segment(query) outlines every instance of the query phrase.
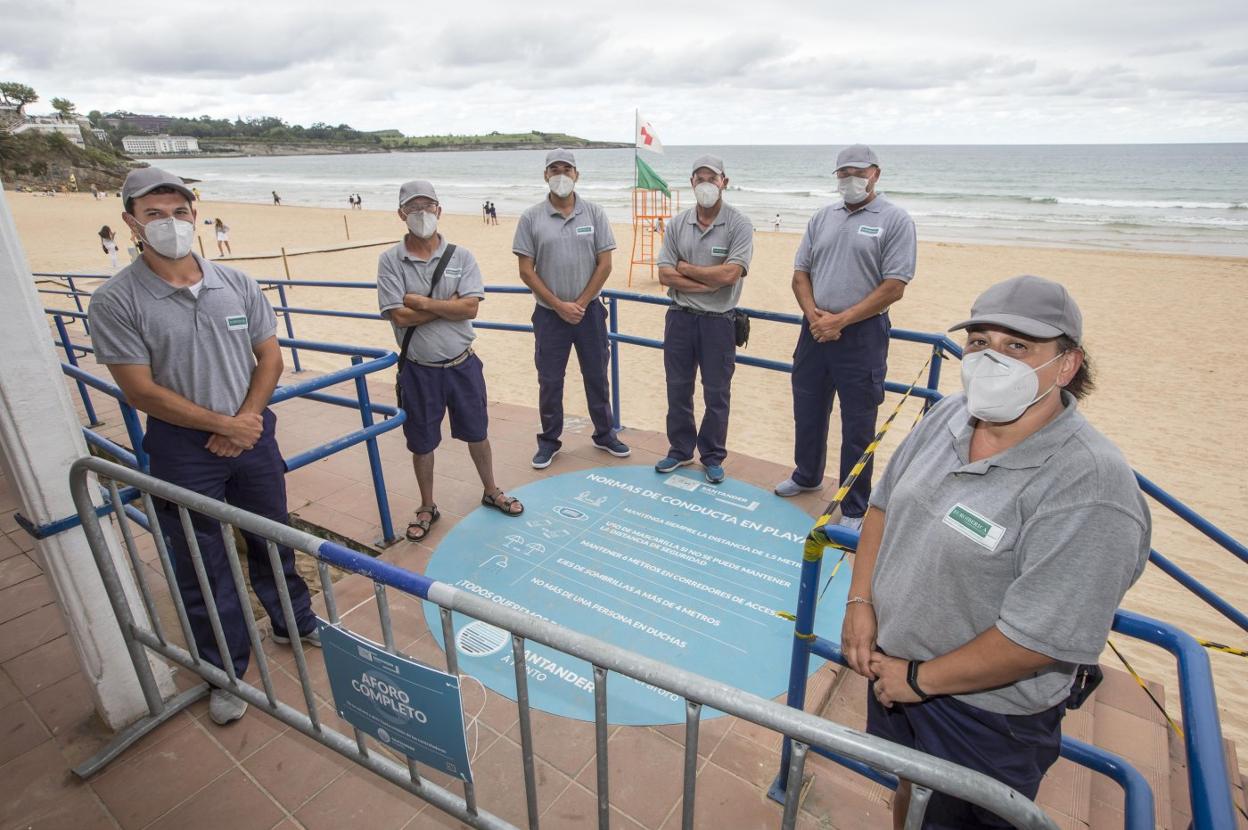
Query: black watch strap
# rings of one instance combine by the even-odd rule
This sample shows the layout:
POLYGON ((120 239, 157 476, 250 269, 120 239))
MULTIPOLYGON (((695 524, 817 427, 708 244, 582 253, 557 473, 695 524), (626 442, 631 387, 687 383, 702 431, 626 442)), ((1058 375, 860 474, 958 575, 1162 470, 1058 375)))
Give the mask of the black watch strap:
POLYGON ((924 702, 932 697, 922 690, 918 683, 917 675, 919 667, 923 664, 923 661, 915 660, 910 660, 908 664, 907 673, 907 683, 915 694, 924 702))

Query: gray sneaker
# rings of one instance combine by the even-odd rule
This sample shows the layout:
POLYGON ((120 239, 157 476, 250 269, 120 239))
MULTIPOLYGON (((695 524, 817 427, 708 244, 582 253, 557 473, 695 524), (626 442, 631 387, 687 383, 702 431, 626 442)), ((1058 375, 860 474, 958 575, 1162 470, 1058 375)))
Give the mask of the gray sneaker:
POLYGON ((821 490, 823 486, 805 486, 797 484, 791 477, 776 485, 773 491, 776 495, 787 498, 795 496, 803 492, 808 492, 821 490))
MULTIPOLYGON (((317 648, 322 648, 322 644, 318 627, 308 634, 301 635, 300 638, 303 644, 317 648)), ((288 636, 280 635, 274 630, 271 635, 274 642, 285 645, 290 644, 291 640, 288 636)))
POLYGON ((225 725, 242 718, 248 707, 247 702, 223 689, 213 689, 210 694, 209 713, 212 720, 218 725, 225 725))

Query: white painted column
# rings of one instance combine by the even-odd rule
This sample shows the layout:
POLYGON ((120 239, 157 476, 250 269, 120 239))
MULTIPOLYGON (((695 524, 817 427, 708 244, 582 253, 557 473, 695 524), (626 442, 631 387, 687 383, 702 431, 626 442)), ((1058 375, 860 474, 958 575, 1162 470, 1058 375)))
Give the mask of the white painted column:
MULTIPOLYGON (((3 191, 0 184, 0 308, 4 309, 5 344, 0 363, 0 464, 17 489, 21 514, 40 526, 76 513, 67 481, 71 463, 88 453, 79 420, 70 398, 50 330, 3 191)), ((78 527, 37 542, 37 557, 52 587, 84 676, 90 685, 98 713, 109 727, 117 730, 148 713, 132 663, 82 529, 78 527)), ((125 586, 136 621, 147 620, 126 556, 108 524, 104 526, 113 560, 125 586)), ((154 664, 157 681, 165 697, 174 691, 170 674, 164 664, 154 664)))

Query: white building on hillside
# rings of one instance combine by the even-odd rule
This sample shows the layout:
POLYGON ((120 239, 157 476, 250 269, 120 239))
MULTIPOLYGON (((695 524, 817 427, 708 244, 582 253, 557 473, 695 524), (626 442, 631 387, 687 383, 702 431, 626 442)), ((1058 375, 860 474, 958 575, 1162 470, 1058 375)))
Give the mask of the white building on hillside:
POLYGON ((48 133, 60 133, 78 147, 85 147, 81 126, 76 122, 63 120, 58 116, 27 116, 25 121, 12 129, 14 134, 30 131, 48 133))
POLYGON ((132 135, 123 137, 122 141, 125 152, 138 155, 161 155, 200 152, 196 137, 161 135, 132 135))

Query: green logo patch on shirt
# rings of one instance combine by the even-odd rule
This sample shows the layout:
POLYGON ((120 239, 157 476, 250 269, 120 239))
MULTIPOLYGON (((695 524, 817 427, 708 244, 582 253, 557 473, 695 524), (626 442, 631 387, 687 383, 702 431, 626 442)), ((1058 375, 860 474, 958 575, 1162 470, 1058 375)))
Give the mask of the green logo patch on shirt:
POLYGON ((712 246, 711 251, 712 255, 717 256, 726 256, 729 250, 727 247, 717 246, 712 246))
POLYGON ((237 316, 231 316, 226 318, 227 330, 232 331, 247 329, 248 324, 247 317, 243 315, 239 315, 237 316))
POLYGON ((990 551, 994 552, 1005 532, 1005 528, 960 503, 954 505, 942 519, 943 523, 990 551))
POLYGON ((584 235, 591 234, 595 231, 592 225, 588 225, 586 226, 580 226, 575 228, 575 233, 579 235, 584 235))
POLYGON ((862 235, 877 236, 881 233, 881 227, 863 226, 858 227, 858 233, 862 235))

